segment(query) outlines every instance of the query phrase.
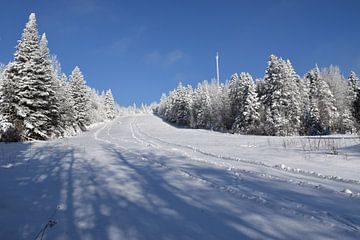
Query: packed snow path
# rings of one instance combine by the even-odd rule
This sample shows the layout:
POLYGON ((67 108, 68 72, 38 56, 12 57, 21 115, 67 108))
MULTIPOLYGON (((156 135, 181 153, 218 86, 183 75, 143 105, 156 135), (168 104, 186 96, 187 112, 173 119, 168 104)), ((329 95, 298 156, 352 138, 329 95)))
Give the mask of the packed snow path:
POLYGON ((0 239, 34 239, 49 220, 55 220, 57 224, 46 230, 44 239, 227 239, 360 239, 360 141, 355 137, 333 136, 321 139, 264 137, 231 135, 201 130, 175 128, 150 115, 122 117, 97 127, 76 137, 47 142, 0 144, 0 239))

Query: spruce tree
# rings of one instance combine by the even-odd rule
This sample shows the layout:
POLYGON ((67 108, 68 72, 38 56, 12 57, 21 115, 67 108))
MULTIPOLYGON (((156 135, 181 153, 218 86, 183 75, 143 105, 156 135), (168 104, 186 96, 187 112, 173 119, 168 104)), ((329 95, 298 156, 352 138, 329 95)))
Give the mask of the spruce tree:
POLYGON ((293 135, 299 133, 300 125, 300 118, 301 110, 299 98, 298 77, 292 67, 290 61, 286 61, 271 54, 265 74, 263 94, 261 97, 262 102, 265 107, 265 117, 267 124, 273 124, 273 126, 266 126, 268 136, 269 135, 293 135), (273 118, 270 122, 269 118, 273 118))
POLYGON ((116 116, 116 108, 114 99, 112 93, 111 89, 110 89, 106 92, 105 96, 104 101, 105 112, 106 110, 106 115, 107 119, 114 119, 116 116))
POLYGON ((59 110, 60 106, 60 102, 58 98, 56 93, 57 87, 57 82, 56 75, 53 68, 50 58, 49 48, 48 47, 48 42, 45 33, 41 36, 40 45, 40 55, 41 65, 39 69, 38 74, 41 79, 43 84, 42 87, 44 92, 48 94, 46 97, 47 104, 42 106, 44 112, 47 116, 49 120, 47 128, 50 132, 50 134, 60 136, 61 132, 59 128, 60 124, 60 114, 59 110))
POLYGON ((192 104, 192 121, 191 126, 195 128, 203 128, 205 129, 210 128, 210 111, 211 113, 210 104, 210 98, 208 90, 209 85, 207 81, 203 81, 201 84, 200 82, 194 92, 192 104))
POLYGON ((74 103, 73 107, 76 121, 83 131, 87 128, 85 127, 90 124, 90 114, 89 116, 90 108, 90 101, 88 91, 84 77, 79 67, 76 66, 72 72, 70 76, 70 83, 71 95, 74 103))
POLYGON ((240 108, 241 108, 242 101, 241 96, 241 85, 239 77, 237 73, 234 73, 230 78, 230 80, 228 86, 228 95, 230 103, 231 119, 232 117, 231 126, 234 123, 236 118, 241 112, 240 108))
POLYGON ((59 78, 57 82, 58 84, 58 88, 56 92, 57 98, 61 103, 59 108, 60 122, 60 127, 62 128, 62 132, 64 136, 70 135, 70 136, 80 131, 79 125, 78 124, 76 120, 75 112, 74 108, 73 108, 75 104, 72 95, 71 90, 71 86, 68 80, 66 75, 63 73, 60 79, 59 78))
POLYGON ((255 133, 255 130, 259 123, 260 118, 259 113, 259 102, 257 97, 257 93, 255 91, 255 86, 252 78, 249 73, 240 73, 240 95, 238 99, 240 100, 239 105, 240 105, 239 112, 232 127, 232 131, 238 133, 246 134, 255 133))
POLYGON ((180 82, 178 86, 173 93, 172 98, 172 103, 171 114, 173 117, 173 122, 180 125, 186 126, 190 125, 191 116, 192 94, 193 90, 192 90, 191 86, 184 87, 180 82))
POLYGON ((360 127, 360 89, 357 89, 357 92, 355 101, 353 103, 353 116, 355 119, 358 127, 359 125, 360 127))
POLYGON ((55 101, 54 96, 54 91, 50 74, 46 61, 46 55, 39 46, 39 38, 38 34, 35 14, 32 13, 26 26, 23 32, 22 37, 17 46, 14 59, 7 69, 4 75, 4 82, 2 92, 2 98, 1 102, 2 108, 2 115, 6 118, 8 122, 12 123, 19 134, 19 140, 30 140, 37 139, 44 140, 48 138, 52 135, 54 130, 53 125, 56 125, 56 109, 52 108, 55 101))

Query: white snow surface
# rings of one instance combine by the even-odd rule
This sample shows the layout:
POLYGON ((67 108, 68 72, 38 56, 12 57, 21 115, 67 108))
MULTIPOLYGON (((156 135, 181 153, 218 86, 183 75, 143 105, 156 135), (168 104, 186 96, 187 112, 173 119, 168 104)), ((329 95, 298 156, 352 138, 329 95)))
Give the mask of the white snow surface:
POLYGON ((75 137, 43 142, 0 144, 0 239, 33 239, 49 220, 56 220, 56 225, 45 230, 44 239, 207 239, 360 239, 360 141, 356 136, 348 135, 329 136, 320 138, 247 136, 218 133, 209 131, 174 127, 151 115, 124 116, 95 127, 75 137))

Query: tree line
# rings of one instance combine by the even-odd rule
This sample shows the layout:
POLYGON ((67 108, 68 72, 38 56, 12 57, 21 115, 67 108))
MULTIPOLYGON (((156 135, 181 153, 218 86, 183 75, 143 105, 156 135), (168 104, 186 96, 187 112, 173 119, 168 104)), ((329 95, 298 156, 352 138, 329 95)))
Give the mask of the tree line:
POLYGON ((245 134, 270 135, 275 136, 306 135, 320 135, 336 133, 353 133, 360 127, 360 97, 359 80, 353 70, 347 79, 341 74, 339 67, 333 66, 321 69, 317 66, 301 77, 296 73, 290 61, 271 54, 269 59, 264 78, 254 81, 250 73, 233 74, 225 84, 220 84, 214 82, 203 81, 194 89, 190 85, 184 86, 180 83, 176 89, 170 91, 168 95, 163 94, 158 105, 154 109, 154 113, 170 123, 197 128, 209 129, 217 131, 245 134))
POLYGON ((87 86, 83 75, 79 67, 75 67, 69 77, 62 73, 60 64, 56 57, 51 55, 48 46, 48 42, 45 33, 39 36, 37 28, 36 17, 32 12, 18 43, 13 61, 6 65, 0 65, 0 141, 15 141, 44 140, 71 135, 85 130, 90 124, 114 118, 117 113, 117 106, 110 90, 101 93, 87 86))

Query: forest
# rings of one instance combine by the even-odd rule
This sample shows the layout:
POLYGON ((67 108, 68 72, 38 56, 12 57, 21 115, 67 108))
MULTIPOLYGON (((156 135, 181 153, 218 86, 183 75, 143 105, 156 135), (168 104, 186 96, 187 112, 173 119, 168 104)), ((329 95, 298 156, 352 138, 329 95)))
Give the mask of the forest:
POLYGON ((249 73, 243 72, 239 74, 234 73, 225 84, 214 82, 203 81, 194 89, 190 85, 184 86, 180 83, 176 89, 161 97, 159 105, 154 109, 155 113, 166 121, 179 125, 194 128, 210 129, 217 131, 244 134, 279 136, 306 135, 317 135, 353 133, 359 130, 360 118, 360 100, 359 79, 353 70, 346 79, 341 73, 339 67, 331 65, 330 67, 320 69, 317 65, 301 78, 296 72, 290 61, 271 54, 269 59, 264 78, 254 80, 249 73))
POLYGON ((76 66, 69 76, 62 72, 60 63, 54 55, 50 54, 47 38, 44 32, 40 37, 37 29, 36 16, 32 13, 17 45, 13 61, 0 67, 0 140, 5 142, 18 141, 44 140, 73 135, 84 130, 92 124, 115 118, 118 108, 114 100, 111 89, 100 93, 87 85, 80 68, 76 66))

